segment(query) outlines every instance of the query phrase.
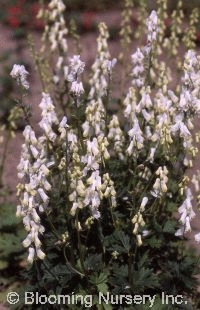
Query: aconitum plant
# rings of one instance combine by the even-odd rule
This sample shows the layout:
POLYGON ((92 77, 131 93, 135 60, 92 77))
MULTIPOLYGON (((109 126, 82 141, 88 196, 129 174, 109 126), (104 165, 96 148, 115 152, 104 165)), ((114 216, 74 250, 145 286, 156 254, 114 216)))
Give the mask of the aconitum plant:
MULTIPOLYGON (((51 65, 44 67, 42 55, 37 60, 43 87, 42 98, 39 106, 41 110, 41 119, 39 123, 42 133, 38 136, 29 120, 24 130, 24 142, 18 167, 18 175, 21 181, 17 188, 19 202, 16 215, 22 218, 27 234, 23 244, 28 250, 28 278, 32 292, 49 296, 53 294, 69 296, 62 306, 47 304, 45 309, 86 309, 86 296, 92 296, 91 309, 149 309, 176 309, 171 298, 171 306, 163 306, 163 295, 181 296, 183 309, 190 309, 195 301, 197 258, 186 249, 186 233, 191 230, 191 220, 195 217, 194 204, 199 191, 199 171, 192 178, 197 194, 192 192, 188 178, 185 174, 186 169, 192 166, 193 160, 198 153, 197 143, 200 135, 193 136, 194 118, 200 115, 200 57, 194 49, 185 50, 180 79, 177 68, 176 85, 172 84, 173 78, 171 68, 160 57, 173 41, 165 37, 162 17, 166 9, 163 1, 158 1, 160 5, 158 12, 152 11, 146 22, 146 45, 138 47, 130 56, 128 78, 123 84, 125 88, 119 96, 119 110, 116 115, 111 108, 115 86, 113 76, 123 74, 124 67, 123 54, 117 59, 111 57, 108 46, 109 31, 104 23, 100 23, 96 57, 92 66, 89 81, 82 80, 85 64, 80 55, 68 56, 67 29, 64 18, 65 6, 61 0, 57 1, 51 0, 48 10, 41 10, 40 15, 45 17, 46 22, 43 51, 49 45, 50 55, 54 55, 51 65), (154 306, 149 298, 143 306, 133 302, 135 294, 140 295, 154 296, 154 306), (55 67, 49 80, 45 70, 50 70, 55 61, 55 67), (177 211, 180 216, 179 221, 174 218, 177 211), (79 296, 70 303, 69 297, 79 296), (126 296, 119 299, 115 296, 126 296)), ((27 81, 28 73, 23 66, 15 65, 10 74, 16 79, 19 86, 25 93, 29 85, 27 81)), ((125 9, 131 11, 131 1, 126 0, 125 9)), ((199 232, 195 236, 196 243, 200 241, 199 232)), ((38 309, 42 309, 42 305, 37 305, 38 309)), ((122 32, 126 35, 126 29, 122 32)))

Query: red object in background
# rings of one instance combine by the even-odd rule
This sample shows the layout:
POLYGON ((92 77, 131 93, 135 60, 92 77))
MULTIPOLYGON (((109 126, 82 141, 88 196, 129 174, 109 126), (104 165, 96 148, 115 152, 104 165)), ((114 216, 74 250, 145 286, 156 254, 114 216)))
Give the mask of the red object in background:
POLYGON ((19 27, 21 23, 21 19, 23 12, 21 8, 22 7, 16 6, 12 6, 8 8, 8 13, 7 22, 10 26, 15 28, 19 27))
POLYGON ((196 36, 196 40, 199 45, 200 43, 200 31, 198 32, 197 32, 196 36))
POLYGON ((85 29, 89 30, 92 29, 95 24, 95 20, 96 14, 95 12, 86 12, 82 13, 81 20, 82 18, 82 25, 85 29))
POLYGON ((44 24, 42 20, 37 19, 37 15, 39 11, 40 7, 40 5, 36 3, 30 4, 31 5, 27 4, 24 0, 20 0, 17 5, 8 7, 7 12, 7 16, 5 22, 10 26, 14 28, 17 28, 21 26, 21 25, 26 26, 29 28, 34 29, 41 30, 44 26, 44 24))

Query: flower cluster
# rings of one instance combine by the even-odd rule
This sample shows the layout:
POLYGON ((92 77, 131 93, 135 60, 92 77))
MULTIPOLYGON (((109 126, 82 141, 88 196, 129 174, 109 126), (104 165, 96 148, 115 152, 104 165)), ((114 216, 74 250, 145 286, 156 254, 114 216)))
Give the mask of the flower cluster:
POLYGON ((79 75, 84 72, 85 63, 81 61, 80 56, 81 55, 75 55, 69 59, 69 66, 65 66, 64 69, 65 73, 65 77, 70 83, 71 81, 71 88, 70 90, 73 96, 78 97, 84 93, 84 90, 82 82, 79 82, 78 79, 79 75))
POLYGON ((147 35, 148 33, 147 37, 148 43, 152 44, 153 41, 157 41, 156 40, 158 29, 158 17, 156 11, 152 11, 148 19, 147 20, 147 35))
POLYGON ((107 94, 109 85, 109 78, 111 71, 115 64, 115 60, 110 61, 110 53, 109 53, 107 40, 109 36, 107 27, 104 23, 100 23, 99 28, 100 34, 97 40, 97 56, 92 68, 93 73, 92 77, 89 82, 90 86, 90 91, 88 97, 89 101, 86 110, 86 120, 83 124, 84 136, 87 137, 93 136, 104 135, 105 127, 105 121, 106 113, 104 105, 103 100, 107 94))
POLYGON ((156 197, 161 196, 165 193, 167 192, 167 188, 168 176, 167 178, 168 171, 165 165, 162 169, 162 167, 159 167, 155 173, 157 177, 155 183, 153 184, 153 188, 152 195, 156 197))
POLYGON ((145 226, 145 222, 143 218, 142 214, 145 210, 145 208, 148 202, 148 197, 143 197, 139 210, 136 215, 132 218, 132 224, 134 224, 133 234, 135 234, 137 238, 138 246, 141 246, 142 244, 142 242, 141 233, 138 233, 140 228, 145 226))
POLYGON ((11 72, 10 71, 10 75, 13 76, 11 77, 17 80, 17 83, 25 89, 28 89, 29 88, 29 84, 27 80, 27 77, 28 73, 24 66, 23 65, 19 65, 15 64, 14 65, 11 72))
POLYGON ((65 52, 68 50, 68 46, 66 36, 68 32, 67 28, 66 27, 65 21, 63 13, 65 10, 65 6, 62 0, 51 0, 49 4, 48 3, 49 10, 45 10, 41 9, 38 14, 38 18, 42 18, 42 17, 47 20, 46 21, 45 31, 43 35, 43 41, 44 41, 48 38, 49 43, 50 41, 50 47, 52 52, 56 50, 58 47, 63 51, 61 52, 65 52), (49 26, 47 23, 48 20, 49 26))
POLYGON ((50 178, 50 172, 52 167, 54 167, 56 159, 52 151, 50 151, 53 143, 57 140, 62 144, 62 148, 65 149, 65 145, 67 125, 67 120, 64 116, 60 123, 59 123, 57 115, 55 112, 55 108, 49 94, 43 93, 42 99, 40 104, 42 119, 39 124, 43 131, 43 134, 37 139, 34 131, 29 124, 26 126, 23 133, 25 138, 25 142, 22 146, 21 158, 18 167, 18 177, 24 180, 24 184, 18 184, 18 195, 20 200, 20 204, 17 208, 17 216, 23 217, 23 221, 25 228, 29 233, 23 243, 24 247, 29 247, 29 252, 28 261, 32 264, 35 254, 36 254, 38 258, 43 259, 45 255, 41 248, 41 243, 39 236, 43 234, 45 230, 44 226, 41 223, 40 214, 45 213, 49 205, 50 198, 49 194, 52 190, 52 186, 50 178))
POLYGON ((176 236, 180 236, 184 235, 185 232, 191 231, 191 227, 190 223, 193 218, 195 217, 195 213, 193 210, 192 203, 193 197, 190 189, 188 188, 187 187, 186 194, 186 198, 182 204, 178 209, 178 210, 181 215, 180 219, 180 223, 182 224, 181 228, 178 229, 176 233, 176 236))
POLYGON ((41 224, 39 213, 44 211, 47 207, 49 202, 49 198, 46 192, 51 191, 51 186, 47 179, 49 172, 48 166, 46 158, 44 151, 42 152, 41 146, 44 142, 44 138, 37 139, 33 130, 28 124, 24 131, 25 142, 22 146, 21 160, 18 166, 18 176, 24 179, 25 184, 18 184, 18 195, 20 198, 20 204, 17 208, 17 216, 22 216, 25 228, 28 232, 27 238, 23 242, 24 247, 29 247, 29 255, 28 260, 30 263, 33 262, 35 252, 40 259, 44 259, 45 255, 41 249, 41 242, 39 239, 39 235, 44 233, 45 228, 41 224))

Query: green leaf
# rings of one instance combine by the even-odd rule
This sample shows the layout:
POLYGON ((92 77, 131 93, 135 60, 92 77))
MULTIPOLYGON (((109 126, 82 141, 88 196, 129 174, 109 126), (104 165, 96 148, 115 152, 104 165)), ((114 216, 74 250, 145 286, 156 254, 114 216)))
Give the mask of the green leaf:
POLYGON ((8 267, 8 265, 9 265, 7 261, 3 260, 0 260, 0 270, 2 270, 8 267))
MULTIPOLYGON (((21 244, 21 239, 19 235, 16 235, 12 233, 0 233, 0 253, 1 257, 6 258, 8 258, 9 255, 13 255, 15 253, 22 253, 24 250, 21 244)), ((24 235, 24 232, 21 234, 24 235)))
POLYGON ((103 304, 103 308, 106 310, 112 310, 112 305, 104 303, 101 304, 103 304))
POLYGON ((151 237, 150 239, 146 239, 147 244, 151 245, 150 246, 150 247, 155 248, 160 248, 162 244, 162 240, 159 239, 155 236, 151 237))
POLYGON ((166 206, 166 211, 170 212, 171 213, 175 212, 177 209, 177 203, 172 202, 168 202, 166 206))
POLYGON ((174 220, 167 220, 167 221, 164 226, 163 228, 163 232, 170 233, 175 233, 176 228, 175 230, 175 228, 177 224, 178 223, 174 220))
POLYGON ((142 293, 147 289, 151 288, 155 288, 159 285, 157 276, 155 275, 151 269, 142 267, 138 270, 133 272, 133 286, 134 292, 138 293, 142 293))
POLYGON ((124 231, 119 231, 118 233, 119 239, 121 242, 123 246, 126 250, 127 252, 129 251, 131 247, 130 242, 130 237, 123 232, 124 231))
POLYGON ((101 283, 97 285, 98 291, 101 293, 106 294, 108 291, 108 285, 104 283, 101 283))
POLYGON ((0 205, 0 219, 1 217, 0 226, 0 230, 6 231, 10 231, 12 227, 16 229, 16 227, 20 222, 19 218, 17 218, 15 214, 16 212, 16 206, 11 204, 4 204, 0 205))
POLYGON ((88 270, 93 270, 97 268, 98 268, 102 261, 102 254, 89 254, 87 258, 86 257, 85 266, 88 270))
POLYGON ((104 293, 108 291, 108 287, 106 283, 108 280, 108 274, 103 272, 99 274, 100 275, 96 274, 91 275, 90 280, 90 282, 96 286, 99 292, 100 292, 104 293))

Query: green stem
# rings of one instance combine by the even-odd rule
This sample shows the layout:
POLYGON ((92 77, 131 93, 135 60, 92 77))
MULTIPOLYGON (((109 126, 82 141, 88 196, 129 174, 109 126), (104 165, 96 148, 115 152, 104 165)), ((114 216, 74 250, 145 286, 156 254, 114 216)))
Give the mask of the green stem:
POLYGON ((80 272, 71 265, 67 257, 66 252, 66 245, 63 250, 63 252, 65 259, 67 267, 73 272, 74 272, 79 275, 81 276, 81 278, 85 277, 85 275, 84 274, 80 272))
POLYGON ((128 273, 129 271, 128 276, 130 285, 132 289, 133 289, 134 271, 134 269, 136 261, 137 250, 138 248, 136 240, 134 244, 133 245, 133 240, 134 240, 132 237, 132 243, 131 248, 134 248, 134 251, 130 251, 128 254, 129 255, 128 264, 128 273))
POLYGON ((49 223, 52 229, 52 231, 57 238, 60 239, 60 236, 57 231, 50 218, 47 212, 46 211, 46 215, 49 223))
POLYGON ((81 241, 80 231, 78 227, 78 217, 79 209, 76 213, 75 220, 75 226, 77 230, 78 246, 80 256, 80 260, 81 266, 85 274, 85 267, 84 262, 83 251, 81 241))

